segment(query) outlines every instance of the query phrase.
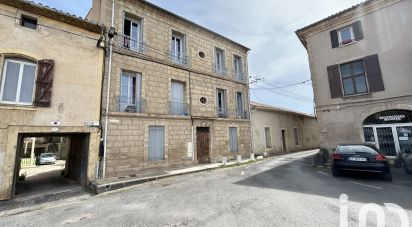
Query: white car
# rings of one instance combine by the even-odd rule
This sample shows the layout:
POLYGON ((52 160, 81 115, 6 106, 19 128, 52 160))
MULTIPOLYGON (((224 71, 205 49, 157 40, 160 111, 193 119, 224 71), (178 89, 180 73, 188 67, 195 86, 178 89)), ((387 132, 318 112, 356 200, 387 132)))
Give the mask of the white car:
POLYGON ((37 156, 36 164, 40 165, 47 164, 55 164, 56 160, 55 156, 51 153, 42 153, 38 158, 37 156))

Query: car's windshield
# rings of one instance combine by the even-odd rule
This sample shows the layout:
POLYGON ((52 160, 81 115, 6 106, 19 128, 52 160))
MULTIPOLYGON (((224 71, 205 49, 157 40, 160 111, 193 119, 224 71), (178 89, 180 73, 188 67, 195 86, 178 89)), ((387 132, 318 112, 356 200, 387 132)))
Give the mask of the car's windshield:
POLYGON ((378 152, 374 149, 371 147, 363 145, 346 145, 344 146, 339 146, 338 153, 364 153, 377 154, 378 152))
POLYGON ((39 156, 41 157, 53 157, 53 154, 49 153, 44 153, 39 156))

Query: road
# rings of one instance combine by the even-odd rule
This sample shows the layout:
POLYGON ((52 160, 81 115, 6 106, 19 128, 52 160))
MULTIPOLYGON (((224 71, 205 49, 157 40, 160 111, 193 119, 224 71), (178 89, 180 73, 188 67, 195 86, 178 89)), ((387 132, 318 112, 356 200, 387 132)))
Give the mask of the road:
MULTIPOLYGON (((347 194, 349 199, 344 205, 348 206, 349 213, 348 218, 349 226, 358 226, 358 214, 361 207, 368 203, 376 203, 381 206, 385 203, 394 203, 404 208, 412 221, 412 176, 406 175, 399 169, 394 170, 394 182, 386 182, 374 176, 363 176, 357 177, 349 175, 338 178, 331 177, 328 169, 314 169, 311 164, 313 152, 309 151, 276 157, 250 165, 231 168, 225 168, 165 179, 95 196, 81 196, 40 206, 30 211, 22 212, 5 211, 0 213, 0 226, 54 226, 59 225, 80 226, 339 226, 339 219, 341 203, 338 197, 343 193, 347 194)), ((385 209, 387 226, 400 226, 400 219, 393 213, 385 209)), ((369 215, 368 225, 376 225, 374 215, 369 215)))

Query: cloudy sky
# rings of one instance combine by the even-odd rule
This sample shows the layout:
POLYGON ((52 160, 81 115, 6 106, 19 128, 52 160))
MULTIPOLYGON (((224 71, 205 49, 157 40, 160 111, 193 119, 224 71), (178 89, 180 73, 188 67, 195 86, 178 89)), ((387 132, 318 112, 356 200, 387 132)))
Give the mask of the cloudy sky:
MULTIPOLYGON (((254 101, 296 110, 308 113, 313 113, 313 93, 310 81, 297 85, 293 85, 310 79, 310 75, 306 51, 299 41, 294 32, 297 29, 305 26, 358 3, 363 0, 290 0, 286 1, 274 0, 159 0, 149 0, 166 9, 204 26, 245 45, 252 49, 249 56, 249 74, 264 79, 251 87, 251 99, 254 101)), ((92 0, 34 0, 37 2, 84 17, 90 8, 92 0)))

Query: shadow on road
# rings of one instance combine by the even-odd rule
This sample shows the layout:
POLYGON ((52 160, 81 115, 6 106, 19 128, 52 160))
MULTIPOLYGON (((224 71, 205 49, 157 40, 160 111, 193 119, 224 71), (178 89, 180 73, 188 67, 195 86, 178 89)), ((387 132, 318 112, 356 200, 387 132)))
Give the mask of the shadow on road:
POLYGON ((388 182, 381 180, 380 176, 372 174, 347 173, 342 177, 336 178, 331 176, 330 169, 316 169, 312 167, 312 157, 302 159, 293 161, 289 163, 278 166, 264 172, 259 173, 237 182, 235 184, 240 185, 285 191, 338 199, 343 192, 349 196, 349 200, 364 203, 376 203, 381 205, 384 203, 395 203, 406 209, 412 210, 412 175, 405 174, 402 169, 392 169, 393 178, 393 182, 388 182))

